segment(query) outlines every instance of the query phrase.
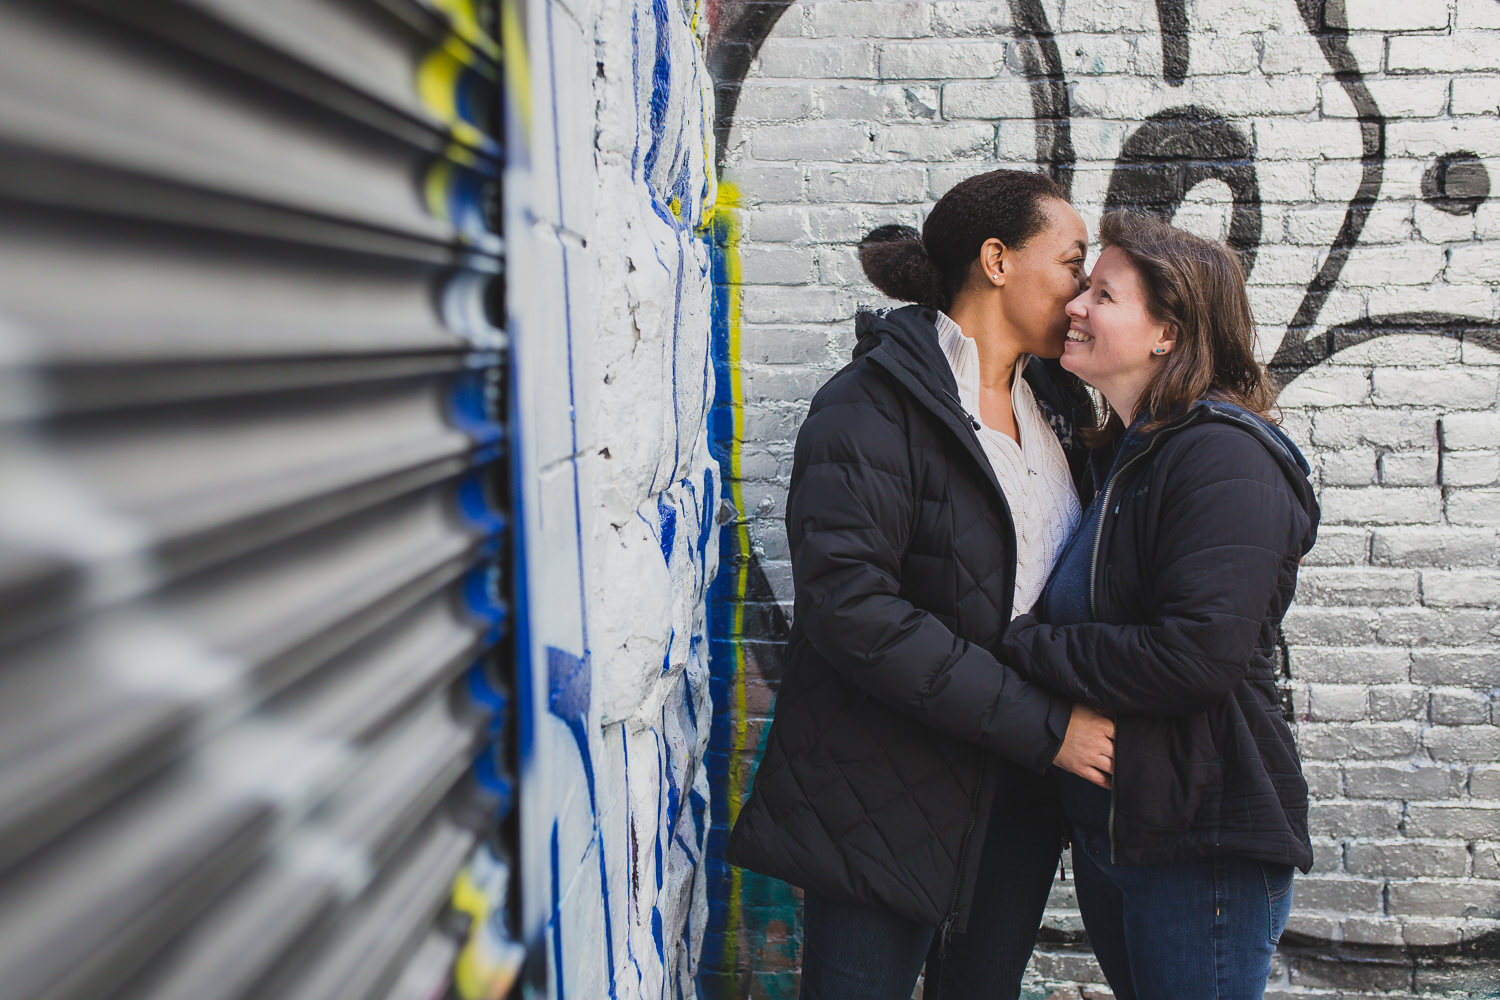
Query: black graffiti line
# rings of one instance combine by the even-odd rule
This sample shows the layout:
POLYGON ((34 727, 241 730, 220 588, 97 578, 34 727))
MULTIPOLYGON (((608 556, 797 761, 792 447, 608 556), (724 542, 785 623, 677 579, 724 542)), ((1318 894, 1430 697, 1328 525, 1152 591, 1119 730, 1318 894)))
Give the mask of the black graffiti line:
POLYGON ((1162 76, 1170 86, 1181 86, 1184 82, 1189 66, 1190 57, 1187 14, 1184 0, 1156 0, 1161 39, 1162 57, 1162 76))
POLYGON ((758 0, 737 7, 729 16, 730 20, 715 32, 719 37, 708 53, 707 62, 716 90, 716 106, 714 127, 716 142, 715 165, 717 171, 723 171, 728 150, 728 142, 742 85, 750 66, 770 32, 794 0, 758 0))
POLYGON ((1071 118, 1070 101, 1058 46, 1040 0, 1009 0, 1025 76, 1030 81, 1030 94, 1036 131, 1037 159, 1060 185, 1070 193, 1076 157, 1071 138, 1071 118))
POLYGON ((1348 44, 1348 29, 1324 29, 1324 22, 1347 23, 1343 8, 1345 0, 1296 0, 1299 12, 1356 110, 1362 141, 1362 177, 1326 261, 1306 287, 1305 295, 1268 367, 1279 385, 1284 385, 1303 371, 1329 356, 1335 349, 1332 331, 1324 333, 1321 343, 1307 344, 1306 332, 1313 326, 1360 236, 1383 183, 1386 121, 1369 91, 1348 44))

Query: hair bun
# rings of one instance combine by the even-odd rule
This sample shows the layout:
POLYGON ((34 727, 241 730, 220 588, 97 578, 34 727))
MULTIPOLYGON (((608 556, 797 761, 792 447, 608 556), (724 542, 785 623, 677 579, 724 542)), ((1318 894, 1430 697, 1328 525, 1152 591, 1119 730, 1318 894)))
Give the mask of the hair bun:
POLYGON ((860 262, 867 277, 876 288, 890 298, 941 308, 945 303, 941 273, 930 257, 917 230, 909 226, 891 224, 878 227, 866 235, 859 245, 860 262))

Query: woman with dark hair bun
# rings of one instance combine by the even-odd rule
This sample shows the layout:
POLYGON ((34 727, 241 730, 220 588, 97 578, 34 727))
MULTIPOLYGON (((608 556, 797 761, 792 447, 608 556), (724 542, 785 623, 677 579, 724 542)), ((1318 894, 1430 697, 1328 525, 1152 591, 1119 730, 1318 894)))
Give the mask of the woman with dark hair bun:
POLYGON ((1116 998, 1254 1000, 1263 996, 1276 945, 1289 917, 1294 867, 1309 870, 1308 795, 1291 732, 1281 713, 1274 660, 1280 623, 1294 592, 1298 563, 1314 542, 1319 515, 1305 460, 1268 415, 1273 393, 1253 353, 1254 325, 1238 260, 1227 248, 1149 218, 1117 213, 1104 217, 1100 234, 1103 249, 1086 288, 1066 307, 1071 323, 1063 364, 1108 400, 1107 422, 1087 435, 1100 445, 1093 458, 1094 501, 1061 555, 1034 613, 1014 619, 999 650, 1000 659, 1049 689, 1114 715, 1118 728, 1116 767, 1109 791, 1062 774, 1058 782, 1071 827, 1077 894, 1088 936, 1116 998))
POLYGON ((786 514, 796 599, 786 667, 764 755, 727 847, 728 860, 804 889, 803 1000, 908 1000, 925 963, 927 1000, 1017 998, 1057 863, 1063 830, 1051 765, 1104 787, 1113 768, 1113 724, 1103 715, 1022 679, 994 656, 1012 618, 1031 609, 1081 511, 1075 476, 1085 462, 1075 428, 1093 423, 1093 406, 1080 385, 1057 366, 1069 325, 1062 309, 1082 285, 1086 247, 1085 225, 1057 185, 1041 174, 1001 170, 966 179, 938 201, 921 230, 886 225, 860 244, 862 266, 877 289, 915 305, 857 317, 854 359, 816 394, 798 436, 786 514))

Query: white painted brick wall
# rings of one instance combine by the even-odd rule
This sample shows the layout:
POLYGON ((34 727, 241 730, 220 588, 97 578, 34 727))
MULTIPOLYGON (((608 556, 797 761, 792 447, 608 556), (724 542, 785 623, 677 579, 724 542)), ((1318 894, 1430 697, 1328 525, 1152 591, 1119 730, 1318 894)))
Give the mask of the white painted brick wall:
MULTIPOLYGON (((1318 871, 1298 884, 1293 930, 1336 942, 1443 947, 1496 929, 1500 905, 1500 719, 1494 703, 1500 679, 1500 345, 1470 338, 1392 333, 1336 355, 1289 384, 1282 398, 1285 426, 1312 461, 1325 519, 1285 626, 1299 736, 1313 793, 1318 871)), ((1029 84, 1008 3, 803 0, 776 25, 747 81, 726 171, 745 193, 746 440, 760 458, 745 491, 765 507, 753 530, 780 598, 790 600, 780 512, 793 437, 812 388, 847 360, 854 306, 886 304, 861 277, 850 245, 873 224, 916 221, 959 179, 1000 165, 1034 167, 1037 146, 1029 84)), ((1161 45, 1151 4, 1074 0, 1047 9, 1072 98, 1075 201, 1093 229, 1116 155, 1146 113, 1194 102, 1229 117, 1252 142, 1261 198, 1262 240, 1249 284, 1269 355, 1325 259, 1365 174, 1356 109, 1291 0, 1203 0, 1188 4, 1190 61, 1182 87, 1162 81, 1161 45)), ((1352 0, 1327 6, 1328 31, 1343 30, 1370 97, 1388 120, 1380 195, 1312 330, 1394 313, 1446 312, 1493 324, 1500 311, 1500 4, 1492 0, 1352 0), (1423 179, 1439 156, 1460 151, 1480 156, 1496 189, 1474 214, 1449 214, 1424 201, 1423 179)), ((1282 965, 1272 994, 1361 985, 1331 967, 1282 965)), ((1407 993, 1464 984, 1455 972, 1405 970, 1365 981, 1407 993)), ((1043 952, 1036 969, 1055 980, 1098 981, 1089 963, 1064 952, 1043 952)), ((1209 232, 1223 227, 1224 206, 1202 198, 1180 217, 1209 232)), ((1052 924, 1077 927, 1070 886, 1058 887, 1052 924)))

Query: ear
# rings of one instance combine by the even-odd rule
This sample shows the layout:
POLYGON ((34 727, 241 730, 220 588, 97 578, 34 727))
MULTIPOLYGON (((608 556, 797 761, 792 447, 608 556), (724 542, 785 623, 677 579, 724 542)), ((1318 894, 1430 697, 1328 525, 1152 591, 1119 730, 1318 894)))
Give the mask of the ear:
POLYGON ((981 246, 978 259, 984 279, 998 288, 1005 284, 1009 262, 1006 257, 1007 249, 1004 243, 997 238, 992 237, 986 240, 981 246))
POLYGON ((1152 349, 1153 354, 1164 357, 1174 349, 1178 333, 1178 329, 1175 324, 1164 324, 1152 349))

